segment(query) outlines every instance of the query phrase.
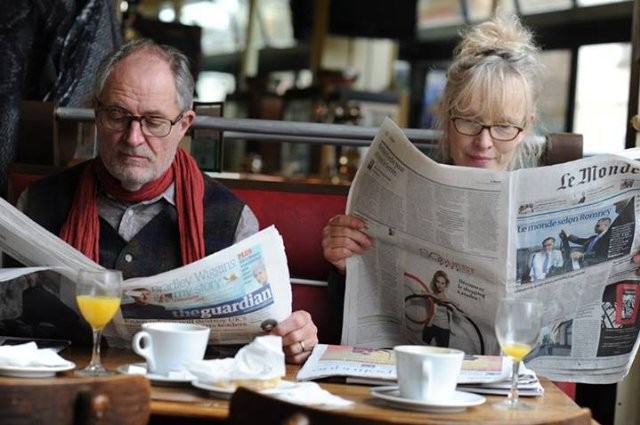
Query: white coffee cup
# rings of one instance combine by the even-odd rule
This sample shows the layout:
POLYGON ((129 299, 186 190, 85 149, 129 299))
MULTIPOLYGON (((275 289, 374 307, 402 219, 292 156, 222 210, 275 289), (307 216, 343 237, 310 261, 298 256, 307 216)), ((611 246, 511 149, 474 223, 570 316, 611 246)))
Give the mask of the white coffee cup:
POLYGON ((454 395, 464 356, 464 352, 456 349, 416 345, 402 345, 394 347, 397 377, 400 395, 403 398, 425 401, 437 401, 450 400, 454 395))
POLYGON ((132 341, 132 347, 135 352, 146 359, 147 372, 167 376, 172 372, 184 372, 186 362, 203 360, 207 345, 210 331, 208 327, 190 323, 168 322, 149 322, 142 325, 142 330, 135 334, 132 341))

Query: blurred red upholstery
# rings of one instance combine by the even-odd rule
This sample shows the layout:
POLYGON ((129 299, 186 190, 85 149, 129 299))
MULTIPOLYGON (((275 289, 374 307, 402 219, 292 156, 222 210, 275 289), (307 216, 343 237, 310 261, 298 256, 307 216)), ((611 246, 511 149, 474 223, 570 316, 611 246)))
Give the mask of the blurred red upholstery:
POLYGON ((554 381, 554 384, 561 390, 566 394, 573 400, 575 401, 576 393, 576 384, 573 382, 560 382, 554 381))
MULTIPOLYGON (((330 218, 345 211, 348 188, 319 185, 290 184, 279 182, 253 182, 251 187, 234 187, 238 182, 222 182, 230 186, 235 193, 249 205, 256 215, 262 228, 274 225, 283 237, 291 278, 320 280, 326 282, 331 265, 323 258, 321 245, 322 231, 330 218)), ((337 326, 336 319, 332 313, 335 309, 330 305, 327 285, 322 286, 303 284, 292 284, 294 311, 302 309, 311 314, 318 329, 319 340, 324 343, 340 344, 340 331, 337 326)))
POLYGON ((272 189, 234 189, 234 192, 249 205, 256 215, 262 229, 274 224, 283 237, 291 276, 298 278, 326 280, 331 266, 324 259, 321 246, 322 230, 332 216, 345 212, 346 200, 346 195, 326 194, 281 191, 272 189))
POLYGON ((15 205, 19 196, 26 187, 32 182, 44 176, 41 174, 33 174, 26 172, 11 172, 10 170, 8 177, 9 177, 8 181, 7 200, 9 202, 13 205, 15 205))
POLYGON ((15 205, 20 194, 29 183, 37 179, 38 177, 32 175, 24 174, 15 174, 11 176, 9 183, 9 187, 7 195, 7 201, 14 205, 15 205))

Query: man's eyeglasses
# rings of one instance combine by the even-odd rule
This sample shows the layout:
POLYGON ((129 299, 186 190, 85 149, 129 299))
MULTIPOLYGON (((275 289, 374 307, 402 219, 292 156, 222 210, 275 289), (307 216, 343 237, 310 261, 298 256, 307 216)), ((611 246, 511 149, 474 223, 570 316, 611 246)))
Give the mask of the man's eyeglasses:
POLYGON ((504 124, 486 125, 480 122, 458 117, 453 117, 451 120, 457 132, 463 135, 470 136, 478 136, 485 128, 489 130, 489 133, 493 140, 506 142, 514 140, 524 129, 520 127, 510 124, 504 124))
POLYGON ((98 121, 107 129, 111 131, 120 132, 127 131, 130 127, 132 121, 138 121, 141 127, 142 133, 147 136, 151 136, 160 138, 165 137, 171 132, 172 127, 182 119, 184 113, 180 113, 176 119, 172 121, 166 118, 157 117, 135 116, 131 114, 126 110, 118 107, 105 107, 99 106, 97 110, 98 121))

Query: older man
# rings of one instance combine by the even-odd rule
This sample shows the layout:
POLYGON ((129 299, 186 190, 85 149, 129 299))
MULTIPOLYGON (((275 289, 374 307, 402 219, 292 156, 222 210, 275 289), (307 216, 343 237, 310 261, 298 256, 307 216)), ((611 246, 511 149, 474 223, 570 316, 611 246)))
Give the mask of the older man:
MULTIPOLYGON (((105 267, 122 270, 125 278, 152 275, 190 263, 233 244, 258 230, 257 220, 248 207, 225 187, 202 173, 193 159, 177 146, 194 120, 195 114, 191 107, 194 85, 186 57, 173 48, 158 45, 148 40, 138 40, 126 44, 104 60, 96 76, 94 95, 98 143, 98 157, 31 185, 20 203, 24 211, 36 221, 105 267)), ((310 348, 317 343, 317 328, 306 311, 297 311, 273 328, 272 333, 283 337, 283 348, 288 361, 300 364, 308 357, 310 348)))
POLYGON ((542 249, 534 254, 531 259, 530 277, 532 281, 541 280, 545 278, 552 268, 558 269, 563 267, 564 261, 561 251, 555 248, 555 237, 547 237, 542 242, 542 249))

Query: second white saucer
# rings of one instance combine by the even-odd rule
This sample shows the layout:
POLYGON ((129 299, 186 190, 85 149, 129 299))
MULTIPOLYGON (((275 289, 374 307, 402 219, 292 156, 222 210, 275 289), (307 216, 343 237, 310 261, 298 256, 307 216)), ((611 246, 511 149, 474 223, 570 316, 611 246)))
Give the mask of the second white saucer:
POLYGON ((447 413, 463 411, 468 407, 475 406, 482 404, 486 401, 485 397, 476 394, 460 391, 456 391, 451 399, 447 400, 431 401, 427 401, 408 399, 401 397, 397 386, 384 386, 380 387, 374 387, 369 390, 373 396, 386 401, 397 407, 405 409, 427 412, 432 412, 447 413))
POLYGON ((66 362, 68 363, 54 366, 22 366, 0 365, 0 375, 11 377, 28 378, 40 378, 53 377, 58 372, 74 369, 76 365, 72 362, 66 362))
POLYGON ((117 370, 119 373, 131 375, 132 374, 138 374, 143 375, 149 379, 153 383, 159 385, 186 385, 192 383, 190 382, 197 378, 189 372, 179 373, 169 376, 150 373, 147 372, 146 362, 139 363, 125 364, 118 367, 117 370))

